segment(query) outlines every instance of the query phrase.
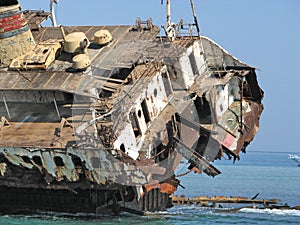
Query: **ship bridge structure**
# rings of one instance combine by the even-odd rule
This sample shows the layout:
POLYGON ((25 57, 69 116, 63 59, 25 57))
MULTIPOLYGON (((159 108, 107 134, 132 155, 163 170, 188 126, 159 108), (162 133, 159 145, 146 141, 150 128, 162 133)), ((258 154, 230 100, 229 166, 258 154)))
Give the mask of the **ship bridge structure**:
POLYGON ((170 206, 170 197, 180 184, 178 169, 186 161, 185 171, 206 174, 213 177, 221 173, 212 162, 225 157, 234 160, 239 159, 239 152, 244 152, 258 131, 260 116, 263 110, 263 93, 258 84, 255 68, 240 61, 207 37, 194 35, 183 35, 177 30, 173 36, 166 29, 166 36, 161 36, 159 27, 152 24, 152 18, 145 21, 137 20, 135 25, 121 26, 64 26, 42 27, 41 23, 52 15, 43 11, 21 11, 18 1, 3 1, 0 5, 0 189, 0 209, 36 209, 75 212, 115 212, 126 211, 135 213, 162 210, 170 206))

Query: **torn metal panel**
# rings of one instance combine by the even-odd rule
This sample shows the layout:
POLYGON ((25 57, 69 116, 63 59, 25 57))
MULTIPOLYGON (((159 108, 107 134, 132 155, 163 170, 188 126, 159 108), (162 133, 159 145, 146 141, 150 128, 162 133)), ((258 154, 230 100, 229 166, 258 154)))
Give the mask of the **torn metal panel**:
MULTIPOLYGON (((229 149, 233 144, 235 141, 236 136, 228 130, 221 126, 216 126, 215 131, 216 129, 217 134, 213 136, 216 139, 225 147, 229 149)), ((230 118, 229 121, 231 124, 234 119, 230 118)))
POLYGON ((135 184, 147 184, 147 176, 142 171, 137 169, 134 165, 131 165, 113 157, 107 150, 97 151, 97 149, 83 150, 79 148, 75 150, 73 154, 77 155, 85 164, 86 168, 90 171, 93 181, 104 184, 107 182, 114 182, 122 184, 132 183, 135 184))
POLYGON ((248 103, 251 110, 244 114, 244 122, 242 130, 242 134, 239 139, 237 145, 235 152, 237 154, 241 151, 245 152, 246 148, 253 139, 258 131, 259 127, 259 119, 261 114, 263 110, 263 105, 251 102, 252 103, 248 103))
POLYGON ((224 49, 219 45, 212 40, 207 37, 202 37, 201 41, 202 41, 204 49, 205 55, 206 64, 210 69, 217 70, 223 70, 228 68, 237 67, 246 67, 244 68, 250 67, 250 66, 242 62, 233 56, 224 49))
POLYGON ((19 156, 15 155, 13 151, 10 149, 4 149, 3 152, 4 156, 11 162, 16 165, 22 166, 26 168, 31 169, 33 168, 33 165, 29 163, 24 162, 24 160, 19 156))
POLYGON ((39 90, 48 91, 57 91, 69 93, 76 95, 80 95, 95 98, 99 98, 97 91, 94 90, 102 90, 116 91, 120 85, 115 83, 108 80, 100 80, 88 75, 73 73, 53 72, 55 73, 43 72, 34 73, 28 72, 4 72, 1 74, 0 85, 0 90, 11 91, 41 91, 39 90), (47 77, 47 79, 44 78, 47 77))
POLYGON ((24 15, 26 18, 28 22, 29 20, 28 24, 31 30, 37 30, 42 27, 41 25, 51 14, 42 10, 26 10, 25 12, 24 10, 24 15))
POLYGON ((218 169, 211 164, 204 158, 195 151, 194 151, 184 144, 183 142, 176 138, 173 138, 184 148, 177 148, 176 150, 181 154, 187 159, 189 159, 191 163, 195 165, 195 167, 201 171, 203 171, 209 175, 214 177, 215 176, 221 173, 218 169))

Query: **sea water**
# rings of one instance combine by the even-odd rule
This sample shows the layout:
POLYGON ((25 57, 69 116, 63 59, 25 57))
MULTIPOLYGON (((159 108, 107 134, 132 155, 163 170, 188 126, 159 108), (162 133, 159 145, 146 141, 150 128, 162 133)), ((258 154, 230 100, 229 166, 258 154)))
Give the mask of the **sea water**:
MULTIPOLYGON (((183 177, 179 178, 185 189, 179 187, 175 194, 179 195, 183 194, 188 197, 205 196, 241 196, 250 198, 258 194, 258 199, 270 199, 275 198, 281 200, 281 204, 287 204, 291 206, 295 206, 300 205, 300 168, 292 160, 288 159, 288 153, 260 152, 249 152, 234 164, 230 161, 218 161, 213 164, 223 173, 215 178, 208 177, 206 174, 200 175, 191 173, 183 177)), ((41 212, 37 214, 29 215, 4 215, 0 216, 0 224, 16 225, 18 224, 27 225, 38 224, 42 225, 55 224, 64 225, 83 224, 87 225, 106 224, 190 224, 296 224, 300 224, 300 210, 259 209, 258 205, 253 205, 249 208, 235 205, 241 209, 234 209, 232 205, 223 204, 216 208, 206 208, 195 205, 188 205, 176 206, 164 212, 149 213, 145 216, 138 216, 125 213, 115 217, 109 216, 99 216, 92 214, 68 214, 48 212, 41 212)))

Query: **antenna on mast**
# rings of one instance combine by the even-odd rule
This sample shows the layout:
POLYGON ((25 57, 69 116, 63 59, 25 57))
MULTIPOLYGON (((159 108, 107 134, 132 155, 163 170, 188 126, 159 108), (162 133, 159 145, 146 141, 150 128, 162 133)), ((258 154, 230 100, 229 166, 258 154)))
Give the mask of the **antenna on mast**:
POLYGON ((54 3, 57 4, 59 0, 50 0, 50 14, 52 15, 50 15, 52 23, 52 26, 57 27, 57 25, 55 13, 53 5, 54 3))

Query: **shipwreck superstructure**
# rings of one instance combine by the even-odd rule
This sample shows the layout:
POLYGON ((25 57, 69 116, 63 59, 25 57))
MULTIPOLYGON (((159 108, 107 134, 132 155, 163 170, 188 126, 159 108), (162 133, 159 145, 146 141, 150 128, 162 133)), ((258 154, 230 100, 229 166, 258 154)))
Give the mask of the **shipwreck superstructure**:
MULTIPOLYGON (((127 211, 136 213, 163 210, 170 206, 170 197, 181 183, 175 172, 183 158, 189 163, 189 171, 215 176, 221 173, 211 162, 224 157, 238 159, 240 151, 245 152, 246 147, 253 139, 259 127, 259 119, 263 109, 262 101, 263 93, 258 84, 254 68, 238 60, 209 38, 200 35, 196 18, 195 24, 186 25, 182 22, 173 25, 168 19, 164 37, 160 33, 160 28, 152 24, 152 19, 144 21, 138 18, 134 26, 78 26, 42 27, 41 22, 54 15, 43 11, 21 11, 18 1, 7 0, 0 3, 0 189, 0 210, 30 209, 53 210, 72 212, 114 212, 127 211), (197 32, 196 36, 191 30, 194 26, 197 32)), ((166 2, 169 13, 170 1, 166 2)))

